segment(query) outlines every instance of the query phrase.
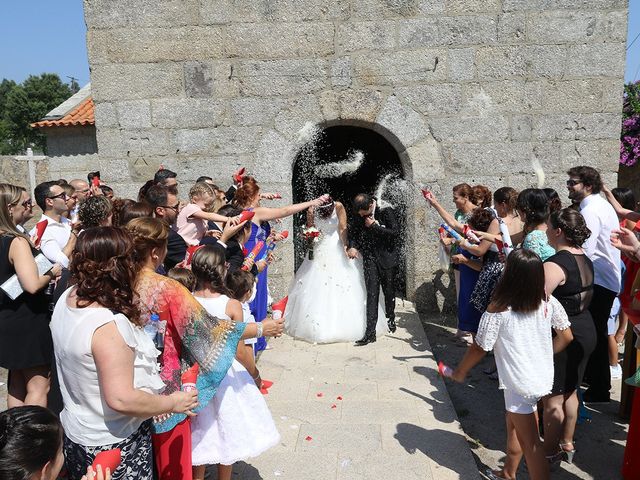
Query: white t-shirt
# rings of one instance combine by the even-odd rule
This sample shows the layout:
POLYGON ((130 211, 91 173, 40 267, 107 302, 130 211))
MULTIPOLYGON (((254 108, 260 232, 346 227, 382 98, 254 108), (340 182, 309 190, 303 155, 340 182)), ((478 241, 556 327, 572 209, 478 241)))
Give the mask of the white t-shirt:
POLYGON ((616 230, 620 228, 619 220, 612 206, 600 194, 593 194, 586 197, 580 204, 580 210, 591 233, 583 246, 585 253, 593 263, 594 271, 594 284, 601 286, 615 293, 619 293, 621 288, 621 254, 611 243, 610 239, 612 230, 616 230))
POLYGON ((160 377, 157 357, 160 353, 155 347, 153 341, 146 335, 141 327, 134 326, 123 314, 115 314, 104 308, 75 308, 67 306, 67 298, 72 287, 63 293, 55 307, 50 325, 54 344, 56 364, 64 406, 60 418, 66 434, 73 442, 86 446, 101 446, 121 442, 137 430, 145 419, 124 415, 112 409, 107 405, 98 380, 97 369, 91 349, 92 338, 96 329, 113 321, 126 344, 135 351, 133 371, 134 387, 152 393, 160 393, 165 387, 160 377))
POLYGON ((510 309, 496 313, 485 312, 481 318, 475 341, 483 350, 490 352, 493 348, 499 377, 499 389, 507 389, 527 398, 539 398, 550 393, 553 385, 554 368, 553 363, 552 328, 565 329, 571 327, 566 312, 556 298, 552 297, 549 302, 542 302, 537 311, 526 313, 514 312, 510 309))
MULTIPOLYGON (((69 265, 69 258, 64 254, 62 250, 68 242, 71 234, 71 223, 69 219, 61 217, 59 222, 43 214, 40 221, 47 220, 47 226, 42 236, 40 243, 40 251, 53 263, 58 263, 67 269, 69 265)), ((34 226, 30 232, 30 236, 34 236, 36 232, 36 228, 34 226)))

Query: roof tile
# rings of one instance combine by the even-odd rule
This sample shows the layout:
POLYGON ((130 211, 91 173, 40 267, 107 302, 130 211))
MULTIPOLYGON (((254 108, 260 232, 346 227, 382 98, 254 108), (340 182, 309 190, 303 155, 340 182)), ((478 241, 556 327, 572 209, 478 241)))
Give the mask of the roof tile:
POLYGON ((59 127, 95 125, 94 108, 92 97, 88 97, 70 112, 59 119, 55 120, 44 120, 37 122, 31 124, 31 127, 36 128, 59 127))

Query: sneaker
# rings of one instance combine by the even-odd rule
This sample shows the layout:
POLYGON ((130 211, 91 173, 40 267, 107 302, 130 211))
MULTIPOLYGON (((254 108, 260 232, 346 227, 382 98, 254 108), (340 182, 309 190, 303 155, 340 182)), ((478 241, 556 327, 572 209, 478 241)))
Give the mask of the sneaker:
POLYGON ((621 365, 617 364, 615 365, 611 365, 610 367, 611 379, 614 380, 621 379, 622 377, 622 370, 621 365))

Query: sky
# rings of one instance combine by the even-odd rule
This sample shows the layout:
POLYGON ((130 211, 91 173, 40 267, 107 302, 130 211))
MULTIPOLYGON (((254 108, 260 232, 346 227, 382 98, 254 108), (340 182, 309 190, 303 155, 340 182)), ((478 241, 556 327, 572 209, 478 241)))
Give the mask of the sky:
MULTIPOLYGON (((83 15, 82 0, 8 0, 3 3, 0 18, 0 79, 7 78, 20 83, 31 74, 56 73, 67 83, 70 77, 76 77, 81 87, 89 81, 89 72, 86 47, 86 27, 83 15)), ((640 80, 640 36, 629 46, 635 37, 640 34, 640 1, 630 0, 630 6, 625 81, 640 80)))

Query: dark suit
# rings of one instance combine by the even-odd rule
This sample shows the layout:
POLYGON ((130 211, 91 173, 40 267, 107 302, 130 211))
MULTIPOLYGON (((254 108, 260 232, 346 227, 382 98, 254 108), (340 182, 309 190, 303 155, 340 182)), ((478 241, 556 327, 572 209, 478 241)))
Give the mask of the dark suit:
POLYGON ((173 268, 177 264, 185 260, 185 257, 187 249, 187 245, 183 238, 176 232, 170 228, 168 237, 167 252, 164 263, 164 266, 167 271, 173 268))
POLYGON ((364 219, 359 216, 355 217, 353 224, 349 230, 349 246, 357 249, 363 258, 365 282, 367 293, 367 326, 365 338, 374 338, 378 313, 379 292, 381 286, 385 299, 385 312, 388 319, 395 319, 395 276, 398 263, 396 248, 397 238, 399 234, 396 213, 392 208, 378 208, 373 216, 378 222, 370 227, 364 227, 364 219))

